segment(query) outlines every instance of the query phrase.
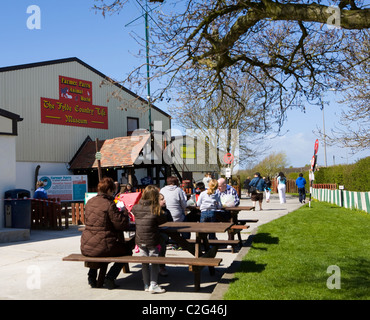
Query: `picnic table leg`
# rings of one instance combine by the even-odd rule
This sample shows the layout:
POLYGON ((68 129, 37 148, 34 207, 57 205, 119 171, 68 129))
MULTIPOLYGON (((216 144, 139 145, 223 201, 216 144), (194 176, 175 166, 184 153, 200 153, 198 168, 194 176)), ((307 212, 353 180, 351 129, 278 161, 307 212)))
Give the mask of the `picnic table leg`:
POLYGON ((201 271, 202 267, 193 266, 189 266, 189 270, 193 272, 194 274, 194 291, 198 292, 200 289, 200 279, 201 271))
MULTIPOLYGON (((235 234, 236 232, 238 237, 240 248, 242 245, 242 241, 240 231, 234 232, 234 231, 230 229, 228 232, 228 239, 230 240, 234 240, 235 236, 235 234)), ((233 223, 236 225, 240 225, 240 224, 238 220, 238 215, 240 211, 233 211, 231 215, 231 220, 229 221, 233 223)), ((235 248, 233 244, 232 249, 232 253, 236 252, 235 251, 235 248)))
POLYGON ((169 237, 172 239, 179 245, 184 249, 191 253, 192 255, 196 256, 195 253, 195 247, 191 244, 178 233, 174 232, 172 233, 168 233, 169 237))
POLYGON ((128 265, 128 263, 124 263, 122 269, 123 273, 130 273, 129 263, 128 265))
POLYGON ((199 258, 201 254, 201 240, 202 240, 199 233, 196 233, 195 251, 194 256, 197 258, 199 258))
MULTIPOLYGON (((204 257, 215 257, 217 252, 217 248, 216 246, 212 248, 210 247, 207 236, 209 235, 203 233, 198 236, 203 244, 204 250, 204 257)), ((211 266, 207 267, 209 268, 210 275, 215 275, 215 268, 211 266)))

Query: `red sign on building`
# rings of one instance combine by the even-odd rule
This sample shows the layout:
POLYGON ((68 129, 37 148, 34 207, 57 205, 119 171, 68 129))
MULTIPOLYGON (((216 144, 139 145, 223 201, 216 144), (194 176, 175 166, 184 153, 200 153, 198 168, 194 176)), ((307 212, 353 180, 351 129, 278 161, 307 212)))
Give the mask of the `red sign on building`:
POLYGON ((96 106, 92 104, 92 82, 83 80, 60 76, 59 77, 59 100, 41 97, 41 123, 47 123, 52 124, 73 126, 86 127, 102 129, 108 129, 108 107, 96 106))

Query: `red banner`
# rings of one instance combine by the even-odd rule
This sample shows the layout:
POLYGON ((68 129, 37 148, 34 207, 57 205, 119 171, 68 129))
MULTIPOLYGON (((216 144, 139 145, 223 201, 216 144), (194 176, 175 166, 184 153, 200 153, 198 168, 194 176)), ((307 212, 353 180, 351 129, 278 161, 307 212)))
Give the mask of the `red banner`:
POLYGON ((82 80, 61 76, 59 76, 59 100, 68 100, 73 101, 76 103, 85 103, 92 104, 92 82, 88 81, 82 80))
POLYGON ((108 129, 108 108, 106 107, 83 104, 77 104, 46 98, 41 98, 41 123, 45 123, 61 125, 75 126, 96 128, 103 129, 108 129))
POLYGON ((60 76, 59 77, 59 100, 41 97, 41 123, 47 123, 51 124, 72 126, 96 128, 101 129, 108 129, 108 108, 101 106, 94 106, 92 103, 92 82, 83 80, 60 76))

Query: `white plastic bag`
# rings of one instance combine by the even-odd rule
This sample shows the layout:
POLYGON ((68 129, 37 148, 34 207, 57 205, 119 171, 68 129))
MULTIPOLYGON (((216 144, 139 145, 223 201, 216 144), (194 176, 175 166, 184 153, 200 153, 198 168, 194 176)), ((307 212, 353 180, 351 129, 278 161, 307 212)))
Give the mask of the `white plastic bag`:
POLYGON ((231 207, 235 206, 235 196, 231 194, 228 194, 221 196, 221 202, 223 207, 231 207))

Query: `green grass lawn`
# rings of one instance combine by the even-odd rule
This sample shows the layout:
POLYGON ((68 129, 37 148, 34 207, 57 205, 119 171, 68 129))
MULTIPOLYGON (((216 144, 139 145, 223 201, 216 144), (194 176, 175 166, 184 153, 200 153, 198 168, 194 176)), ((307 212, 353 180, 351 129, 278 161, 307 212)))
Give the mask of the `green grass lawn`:
MULTIPOLYGON (((254 238, 251 249, 242 261, 241 266, 224 297, 229 300, 260 299, 299 299, 370 299, 370 215, 362 212, 345 209, 326 203, 313 202, 310 209, 307 204, 298 210, 260 227, 254 238), (328 289, 327 284, 328 278, 333 275, 333 271, 327 273, 328 267, 334 265, 340 268, 340 289, 328 289)), ((339 283, 329 279, 329 283, 339 283)))

